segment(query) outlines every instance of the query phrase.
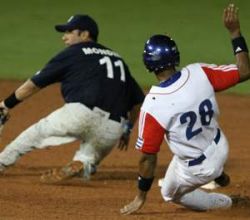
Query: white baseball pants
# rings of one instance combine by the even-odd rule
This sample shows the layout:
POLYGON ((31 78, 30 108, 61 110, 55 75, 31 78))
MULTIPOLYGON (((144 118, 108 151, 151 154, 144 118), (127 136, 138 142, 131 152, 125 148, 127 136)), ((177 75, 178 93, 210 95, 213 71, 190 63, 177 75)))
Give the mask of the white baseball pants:
POLYGON ((188 208, 196 210, 208 210, 220 208, 227 208, 231 207, 232 203, 231 198, 225 195, 217 193, 208 193, 199 189, 200 186, 205 184, 211 181, 220 176, 223 170, 223 167, 228 155, 228 143, 222 131, 220 140, 217 145, 214 141, 204 153, 206 155, 206 159, 200 164, 192 166, 189 166, 187 161, 181 159, 176 156, 174 156, 167 170, 162 184, 161 193, 165 201, 171 201, 175 203, 180 204, 188 208))
POLYGON ((69 103, 58 109, 25 130, 0 153, 0 163, 6 166, 14 164, 18 158, 34 149, 43 149, 49 146, 54 146, 69 143, 77 140, 81 140, 80 148, 76 153, 73 159, 74 160, 82 161, 84 163, 98 164, 112 149, 121 136, 122 132, 123 122, 120 123, 109 119, 109 113, 97 108, 91 110, 84 105, 79 103, 69 103))

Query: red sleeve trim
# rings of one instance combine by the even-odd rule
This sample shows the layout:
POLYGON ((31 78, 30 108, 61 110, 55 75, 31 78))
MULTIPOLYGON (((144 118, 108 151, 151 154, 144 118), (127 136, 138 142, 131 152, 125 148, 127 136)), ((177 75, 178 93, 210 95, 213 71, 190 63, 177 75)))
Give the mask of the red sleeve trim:
POLYGON ((165 130, 157 121, 154 117, 147 113, 143 112, 140 113, 139 126, 139 136, 137 140, 136 147, 136 148, 142 152, 147 153, 155 153, 159 152, 160 148, 160 146, 164 138, 165 130))
POLYGON ((240 79, 239 73, 236 65, 223 65, 219 66, 213 65, 202 65, 201 67, 206 74, 215 91, 221 91, 231 87, 238 83, 240 79))

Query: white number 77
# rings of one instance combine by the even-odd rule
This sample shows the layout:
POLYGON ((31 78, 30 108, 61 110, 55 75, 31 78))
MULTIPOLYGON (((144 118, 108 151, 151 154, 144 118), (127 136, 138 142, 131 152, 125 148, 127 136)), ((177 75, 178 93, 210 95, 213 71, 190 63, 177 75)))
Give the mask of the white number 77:
MULTIPOLYGON (((114 71, 112 63, 110 57, 106 56, 99 60, 99 63, 102 65, 106 64, 104 65, 106 65, 107 73, 107 77, 111 79, 115 78, 114 77, 114 71)), ((114 62, 114 66, 120 68, 120 73, 121 75, 120 80, 124 82, 125 82, 125 72, 123 62, 120 60, 118 60, 114 62)))

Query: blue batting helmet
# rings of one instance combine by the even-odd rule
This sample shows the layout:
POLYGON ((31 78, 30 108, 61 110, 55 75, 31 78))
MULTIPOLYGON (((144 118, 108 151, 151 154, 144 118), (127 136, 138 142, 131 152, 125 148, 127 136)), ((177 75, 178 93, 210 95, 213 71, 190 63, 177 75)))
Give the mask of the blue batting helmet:
POLYGON ((174 67, 179 65, 180 59, 179 52, 176 44, 174 40, 173 40, 169 37, 165 35, 153 35, 147 41, 144 46, 143 59, 145 66, 150 72, 153 72, 158 73, 170 67, 174 67))

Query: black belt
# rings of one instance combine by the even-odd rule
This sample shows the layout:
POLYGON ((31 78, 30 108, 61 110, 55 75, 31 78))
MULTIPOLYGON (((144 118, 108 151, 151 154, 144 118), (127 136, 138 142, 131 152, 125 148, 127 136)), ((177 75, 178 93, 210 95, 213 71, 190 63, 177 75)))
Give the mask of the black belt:
POLYGON ((113 120, 120 123, 121 121, 121 116, 117 116, 117 115, 110 114, 109 119, 113 120))
MULTIPOLYGON (((191 160, 188 162, 188 166, 194 166, 202 163, 206 158, 207 157, 203 154, 197 158, 193 160, 191 160)), ((221 136, 220 129, 217 129, 217 133, 214 139, 214 141, 217 145, 219 141, 221 136)))
MULTIPOLYGON (((109 118, 110 119, 120 123, 121 121, 121 116, 119 116, 115 114, 110 113, 109 118)), ((85 104, 84 103, 85 106, 92 110, 95 109, 93 108, 98 106, 89 106, 85 104)), ((100 109, 102 110, 101 107, 100 109)), ((103 111, 105 111, 104 109, 103 111)))

